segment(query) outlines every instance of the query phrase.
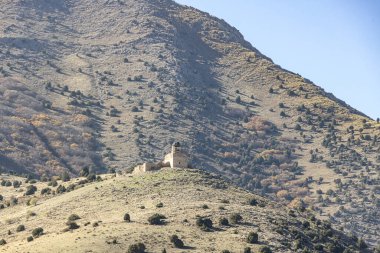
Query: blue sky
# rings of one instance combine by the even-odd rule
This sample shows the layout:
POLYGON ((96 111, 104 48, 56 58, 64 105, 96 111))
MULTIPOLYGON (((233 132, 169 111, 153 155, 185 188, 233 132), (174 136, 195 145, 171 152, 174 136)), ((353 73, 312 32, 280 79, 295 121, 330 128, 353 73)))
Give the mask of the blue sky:
POLYGON ((284 68, 302 75, 362 112, 375 119, 380 116, 380 1, 374 0, 176 0, 177 2, 195 7, 225 20, 238 29, 253 46, 284 68))

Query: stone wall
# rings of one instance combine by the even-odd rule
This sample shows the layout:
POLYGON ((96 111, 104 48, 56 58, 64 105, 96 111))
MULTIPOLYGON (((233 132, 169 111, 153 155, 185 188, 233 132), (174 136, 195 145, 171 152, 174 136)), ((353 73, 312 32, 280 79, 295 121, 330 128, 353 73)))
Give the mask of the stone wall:
POLYGON ((188 168, 189 164, 189 161, 187 156, 186 155, 186 154, 181 153, 177 153, 175 154, 174 154, 171 165, 172 168, 176 167, 181 168, 188 168))
POLYGON ((152 163, 144 163, 144 164, 136 166, 133 171, 133 174, 145 173, 145 172, 157 170, 161 168, 159 165, 152 163))

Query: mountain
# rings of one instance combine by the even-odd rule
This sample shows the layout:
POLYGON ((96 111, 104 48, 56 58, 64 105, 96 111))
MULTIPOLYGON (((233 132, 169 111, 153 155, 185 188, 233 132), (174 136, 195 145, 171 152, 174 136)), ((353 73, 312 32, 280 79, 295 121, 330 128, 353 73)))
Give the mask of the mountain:
MULTIPOLYGON (((280 252, 294 252, 298 249, 310 250, 323 249, 327 252, 340 252, 345 249, 358 252, 357 239, 348 237, 338 231, 331 229, 331 224, 315 218, 312 213, 287 208, 236 187, 218 177, 196 170, 174 169, 164 169, 160 171, 141 176, 119 175, 100 175, 93 183, 85 178, 74 179, 68 182, 56 181, 55 187, 52 183, 27 181, 21 178, 2 176, 4 181, 15 180, 23 183, 17 188, 0 186, 5 194, 17 196, 20 202, 2 210, 2 217, 5 221, 0 232, 0 240, 4 239, 6 244, 0 246, 0 252, 126 252, 131 245, 142 242, 148 252, 160 252, 165 249, 169 252, 221 252, 226 249, 232 252, 241 252, 249 247, 254 252, 280 252), (161 224, 151 225, 149 219, 154 213, 165 216, 161 224), (170 239, 175 234, 185 245, 176 249, 170 239), (37 192, 32 196, 23 196, 22 192, 26 193, 31 186, 37 187, 37 192), (247 239, 251 233, 256 233, 259 242, 249 243, 247 239), (32 239, 27 240, 37 228, 42 228, 42 233, 35 232, 32 239), (212 223, 205 226, 203 221, 210 219, 212 223), (63 185, 67 192, 62 192, 63 185)), ((254 234, 249 238, 256 238, 254 234)))
POLYGON ((128 170, 138 163, 160 160, 174 141, 180 141, 190 154, 193 166, 222 175, 242 187, 286 204, 292 205, 300 201, 318 212, 320 218, 327 219, 373 244, 379 241, 379 170, 380 124, 354 109, 302 76, 283 69, 248 43, 238 31, 223 21, 193 8, 180 5, 168 0, 85 0, 81 1, 65 0, 5 0, 0 2, 0 72, 2 76, 0 80, 0 170, 46 178, 67 173, 74 177, 85 167, 103 174, 107 169, 121 171, 128 170))

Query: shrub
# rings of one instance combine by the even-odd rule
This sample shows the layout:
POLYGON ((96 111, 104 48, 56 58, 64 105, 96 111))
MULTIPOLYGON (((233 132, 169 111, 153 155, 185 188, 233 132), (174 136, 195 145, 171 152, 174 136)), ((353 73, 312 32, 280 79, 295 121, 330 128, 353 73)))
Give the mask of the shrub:
POLYGON ((82 177, 86 177, 90 174, 89 169, 88 167, 84 167, 84 169, 83 167, 80 173, 81 178, 82 177))
POLYGON ((62 181, 65 182, 69 181, 70 179, 70 175, 66 172, 64 172, 61 177, 62 181))
POLYGON ((144 253, 146 248, 144 244, 142 243, 136 243, 138 244, 133 244, 129 246, 127 253, 144 253))
POLYGON ((5 245, 6 243, 7 242, 3 239, 0 240, 0 245, 5 245))
POLYGON ((172 235, 170 238, 170 242, 172 242, 174 246, 174 247, 179 248, 183 248, 184 246, 184 244, 182 240, 177 237, 179 236, 175 235, 172 235))
POLYGON ((251 198, 253 199, 250 199, 248 203, 249 203, 249 205, 253 206, 257 206, 258 202, 255 198, 251 198))
POLYGON ((56 190, 56 192, 57 194, 66 192, 66 187, 62 185, 59 185, 56 190))
POLYGON ((231 253, 231 251, 227 250, 223 250, 222 253, 231 253))
POLYGON ((97 178, 95 174, 91 173, 87 176, 87 180, 91 182, 95 181, 97 178))
POLYGON ((25 226, 23 225, 19 225, 16 229, 17 232, 20 232, 25 230, 25 226))
POLYGON ((255 244, 258 243, 258 234, 254 232, 250 232, 247 237, 246 242, 247 240, 247 243, 255 244))
POLYGON ((35 239, 31 236, 30 236, 28 237, 27 238, 27 242, 30 242, 34 240, 35 239))
POLYGON ((15 188, 19 188, 21 184, 21 182, 16 180, 14 181, 13 182, 13 187, 15 188))
POLYGON ((227 218, 222 218, 219 220, 219 224, 224 226, 228 226, 229 224, 229 222, 227 218))
POLYGON ((252 253, 252 251, 250 247, 246 247, 243 252, 244 253, 252 253))
POLYGON ((155 206, 158 208, 162 208, 164 206, 162 202, 159 203, 155 206))
POLYGON ((67 221, 69 222, 66 222, 67 227, 68 225, 68 229, 72 230, 77 229, 80 227, 76 222, 72 221, 67 221))
POLYGON ((131 221, 130 216, 128 213, 125 213, 124 217, 124 221, 129 222, 131 221))
POLYGON ((71 214, 68 218, 68 221, 73 221, 81 219, 79 215, 75 214, 71 214))
POLYGON ((39 227, 34 229, 33 229, 32 233, 33 237, 38 237, 42 235, 43 233, 43 228, 39 227))
POLYGON ((272 253, 271 249, 267 246, 264 246, 260 247, 260 248, 258 252, 261 253, 272 253))
POLYGON ((241 215, 237 213, 233 213, 235 214, 231 214, 230 217, 230 223, 235 224, 237 224, 243 220, 241 219, 243 219, 241 215))
POLYGON ((203 230, 207 231, 211 229, 212 229, 213 224, 211 220, 212 219, 207 218, 203 218, 199 217, 196 222, 196 225, 202 229, 203 230))
POLYGON ((167 218, 163 215, 161 214, 157 214, 157 213, 153 215, 148 218, 148 221, 150 225, 161 225, 163 224, 163 220, 167 218))
POLYGON ((41 195, 50 194, 51 193, 51 189, 48 187, 41 190, 41 195))
POLYGON ((37 187, 33 185, 29 185, 26 189, 25 195, 32 195, 37 191, 37 187))

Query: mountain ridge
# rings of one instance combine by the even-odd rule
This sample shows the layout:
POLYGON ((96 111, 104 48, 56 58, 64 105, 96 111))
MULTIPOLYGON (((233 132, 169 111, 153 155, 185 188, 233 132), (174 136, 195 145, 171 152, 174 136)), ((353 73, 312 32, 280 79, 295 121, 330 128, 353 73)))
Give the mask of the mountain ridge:
MULTIPOLYGON (((192 161, 197 167, 220 174, 247 189, 286 202, 302 198, 310 205, 315 205, 325 219, 339 211, 340 206, 351 209, 359 202, 365 210, 363 221, 370 212, 376 212, 378 176, 379 124, 353 109, 301 76, 284 70, 248 43, 238 31, 225 22, 193 8, 181 6, 171 1, 65 1, 57 2, 45 0, 7 1, 0 3, 0 41, 1 73, 8 82, 20 83, 28 89, 19 92, 20 96, 31 91, 44 97, 34 102, 44 106, 32 113, 40 130, 50 134, 44 139, 35 134, 24 137, 29 128, 15 124, 1 130, 0 154, 2 158, 0 169, 49 177, 67 172, 72 176, 77 175, 84 166, 94 171, 104 171, 108 168, 122 171, 144 161, 154 161, 161 157, 175 140, 181 141, 190 151, 192 161), (363 181, 370 182, 361 194, 357 188, 363 181), (62 121, 54 131, 51 119, 62 121), (75 130, 75 134, 65 136, 65 128, 75 130), (28 139, 35 139, 39 146, 28 143, 28 139), (362 201, 366 195, 372 197, 367 201, 362 201), (348 198, 356 200, 353 207, 348 198), (29 161, 19 157, 30 157, 29 161), (319 183, 321 176, 325 182, 319 183)), ((358 225, 360 236, 370 234, 376 242, 378 223, 370 226, 358 225)), ((14 102, 15 114, 29 106, 14 102)), ((0 115, 2 122, 10 121, 8 112, 0 115)), ((12 87, 0 95, 9 93, 12 87)))

